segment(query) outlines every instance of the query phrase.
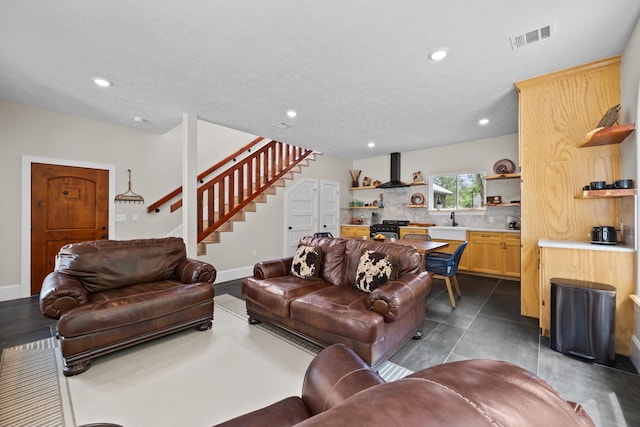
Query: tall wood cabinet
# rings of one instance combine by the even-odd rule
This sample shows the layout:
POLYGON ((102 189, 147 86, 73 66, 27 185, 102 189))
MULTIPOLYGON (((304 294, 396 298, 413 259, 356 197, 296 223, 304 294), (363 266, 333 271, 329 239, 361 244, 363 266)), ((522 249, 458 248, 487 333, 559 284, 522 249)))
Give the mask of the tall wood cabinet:
POLYGON ((601 180, 609 182, 620 178, 620 145, 607 145, 585 148, 579 147, 586 134, 595 128, 602 115, 620 101, 620 57, 617 56, 516 83, 519 99, 519 161, 521 169, 521 238, 522 242, 521 259, 521 315, 540 317, 541 304, 538 239, 587 241, 591 228, 596 225, 608 225, 619 226, 619 206, 616 200, 606 199, 586 201, 575 198, 589 182, 601 180))

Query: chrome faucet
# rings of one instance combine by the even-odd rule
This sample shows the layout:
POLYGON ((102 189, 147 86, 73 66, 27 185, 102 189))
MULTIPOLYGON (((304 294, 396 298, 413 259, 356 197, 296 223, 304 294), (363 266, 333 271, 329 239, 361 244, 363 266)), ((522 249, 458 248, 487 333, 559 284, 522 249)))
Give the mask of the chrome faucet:
POLYGON ((458 225, 458 224, 455 220, 455 212, 451 212, 450 219, 452 219, 452 226, 454 227, 458 225))

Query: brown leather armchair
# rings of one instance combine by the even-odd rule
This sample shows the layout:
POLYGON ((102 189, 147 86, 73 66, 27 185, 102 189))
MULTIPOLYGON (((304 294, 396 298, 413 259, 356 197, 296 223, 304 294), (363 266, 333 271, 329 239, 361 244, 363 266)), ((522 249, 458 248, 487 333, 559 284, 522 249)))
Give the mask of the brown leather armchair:
POLYGON ((64 374, 68 376, 78 374, 88 369, 92 358, 191 327, 206 330, 210 328, 213 318, 213 283, 216 276, 216 269, 210 264, 187 258, 184 242, 179 238, 169 238, 116 241, 103 240, 70 244, 63 247, 57 255, 55 270, 45 278, 40 295, 40 308, 44 315, 58 320, 57 329, 64 361, 64 374))
POLYGON ((301 397, 288 397, 269 406, 237 417, 215 427, 329 426, 403 426, 407 427, 482 426, 547 426, 551 427, 596 426, 580 405, 565 400, 547 383, 528 371, 514 364, 493 360, 468 360, 443 364, 419 371, 400 380, 387 383, 349 348, 342 344, 334 344, 321 351, 310 364, 305 376, 301 397))

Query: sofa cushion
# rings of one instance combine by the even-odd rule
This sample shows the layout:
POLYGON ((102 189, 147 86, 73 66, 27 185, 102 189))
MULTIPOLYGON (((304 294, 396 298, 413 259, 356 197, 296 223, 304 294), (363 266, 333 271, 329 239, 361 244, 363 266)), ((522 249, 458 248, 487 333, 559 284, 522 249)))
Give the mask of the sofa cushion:
POLYGON ((366 292, 371 292, 384 284, 390 280, 395 280, 398 276, 398 261, 393 255, 389 255, 371 250, 365 249, 362 253, 357 267, 355 285, 357 289, 366 292))
POLYGON ((273 278, 261 280, 250 277, 243 280, 242 287, 242 291, 246 299, 263 307, 270 312, 282 317, 288 317, 290 308, 291 301, 308 293, 330 286, 328 283, 321 279, 311 280, 305 280, 291 275, 273 278))
POLYGON ((56 260, 56 271, 75 276, 89 292, 98 292, 110 289, 115 289, 135 284, 152 282, 169 279, 174 272, 176 265, 186 257, 186 249, 182 238, 169 237, 157 239, 141 239, 124 241, 102 240, 69 244, 62 247, 56 260))
POLYGON ((300 245, 297 249, 291 265, 291 274, 302 279, 308 280, 309 279, 317 279, 319 276, 322 264, 323 252, 321 247, 308 246, 304 245, 300 245))
POLYGON ((320 277, 328 283, 334 285, 341 285, 349 282, 345 281, 346 242, 346 239, 336 238, 315 238, 311 236, 305 236, 300 239, 299 244, 308 246, 321 247, 323 252, 323 259, 320 277))
POLYGON ((204 282, 193 284, 186 284, 169 280, 151 283, 139 284, 92 294, 88 303, 81 306, 62 315, 58 324, 59 334, 67 338, 111 330, 121 329, 129 325, 138 324, 148 320, 161 318, 198 305, 213 299, 213 288, 210 283, 204 282))
MULTIPOLYGON (((339 285, 337 286, 330 286, 307 294, 292 301, 290 305, 290 317, 295 321, 306 324, 318 330, 323 330, 336 337, 347 338, 365 343, 374 344, 384 339, 384 317, 366 308, 367 293, 361 292, 352 285, 339 285)), ((329 344, 333 342, 324 341, 329 344)))
POLYGON ((367 249, 395 256, 399 263, 398 278, 408 273, 417 273, 421 271, 422 265, 421 263, 422 257, 413 246, 408 246, 384 242, 379 242, 372 240, 350 239, 345 239, 346 243, 346 250, 344 284, 354 284, 358 264, 363 250, 367 249))

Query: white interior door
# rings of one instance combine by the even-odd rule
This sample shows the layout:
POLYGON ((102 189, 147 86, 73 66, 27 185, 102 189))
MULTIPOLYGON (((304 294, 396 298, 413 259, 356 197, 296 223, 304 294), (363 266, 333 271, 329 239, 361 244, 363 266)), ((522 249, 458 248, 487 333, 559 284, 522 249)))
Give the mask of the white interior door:
POLYGON ((285 244, 285 256, 294 256, 299 241, 302 236, 311 235, 315 232, 317 220, 317 199, 318 187, 317 180, 313 179, 304 179, 296 182, 285 194, 286 217, 285 244))
POLYGON ((320 208, 318 230, 320 232, 330 232, 334 237, 338 237, 340 232, 339 221, 340 186, 338 182, 321 180, 320 185, 320 208))

